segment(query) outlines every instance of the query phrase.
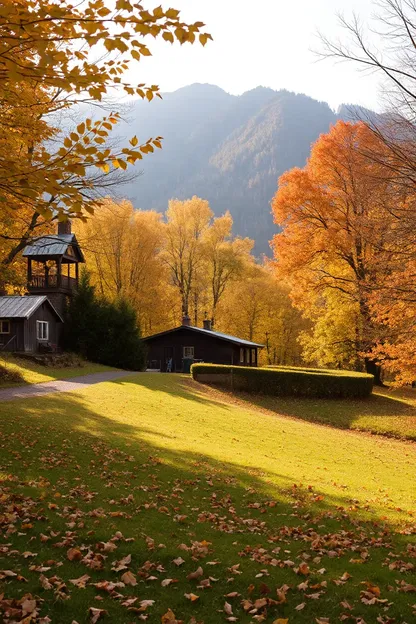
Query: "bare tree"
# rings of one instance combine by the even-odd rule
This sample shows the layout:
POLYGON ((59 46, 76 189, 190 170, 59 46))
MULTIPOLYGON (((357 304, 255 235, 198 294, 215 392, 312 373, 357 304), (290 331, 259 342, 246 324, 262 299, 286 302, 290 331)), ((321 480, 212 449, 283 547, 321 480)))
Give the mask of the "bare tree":
POLYGON ((374 24, 365 27, 356 14, 349 20, 343 16, 339 17, 341 24, 347 33, 347 41, 333 40, 320 33, 322 48, 317 54, 322 57, 354 62, 360 67, 379 74, 382 82, 386 113, 363 120, 381 140, 388 149, 388 153, 375 154, 391 172, 396 182, 414 189, 416 181, 416 0, 380 0, 374 3, 378 10, 374 17, 374 24), (371 41, 372 37, 382 43, 382 50, 371 41))

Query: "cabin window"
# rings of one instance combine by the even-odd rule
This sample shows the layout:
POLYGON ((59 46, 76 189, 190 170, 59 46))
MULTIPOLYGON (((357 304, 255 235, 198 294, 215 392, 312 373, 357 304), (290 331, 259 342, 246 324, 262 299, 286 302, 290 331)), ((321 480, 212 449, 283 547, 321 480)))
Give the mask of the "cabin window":
POLYGON ((49 339, 49 323, 46 321, 36 321, 37 335, 37 339, 40 341, 45 341, 49 339))
POLYGON ((0 320, 0 334, 10 334, 10 321, 8 320, 0 320))
POLYGON ((254 365, 256 362, 256 351, 257 350, 253 349, 251 351, 251 363, 254 365))
POLYGON ((246 349, 246 364, 250 365, 250 349, 246 349))
POLYGON ((244 349, 242 348, 240 348, 240 364, 243 364, 244 362, 244 349))
POLYGON ((194 346, 184 346, 183 349, 183 357, 186 358, 194 358, 194 346))

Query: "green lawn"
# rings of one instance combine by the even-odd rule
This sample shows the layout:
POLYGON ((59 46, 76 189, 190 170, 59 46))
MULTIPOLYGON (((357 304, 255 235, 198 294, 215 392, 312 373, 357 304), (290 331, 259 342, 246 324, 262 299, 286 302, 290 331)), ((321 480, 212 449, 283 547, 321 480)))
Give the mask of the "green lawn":
POLYGON ((404 389, 374 388, 373 394, 367 399, 346 400, 326 399, 312 399, 260 396, 253 396, 245 394, 234 396, 233 400, 240 401, 242 405, 247 404, 254 404, 259 408, 281 415, 296 417, 311 422, 324 424, 345 429, 350 429, 397 437, 416 441, 416 389, 404 389))
POLYGON ((23 602, 59 624, 90 621, 89 608, 106 610, 102 620, 125 624, 144 620, 157 623, 169 609, 176 615, 161 621, 211 624, 228 621, 303 624, 334 622, 411 624, 416 619, 414 569, 416 552, 414 508, 416 455, 413 443, 318 425, 229 400, 180 375, 144 374, 93 386, 81 392, 0 403, 0 507, 0 525, 5 535, 0 547, 5 573, 0 573, 0 606, 15 598, 13 607, 22 613, 21 597, 30 593, 33 599, 23 602))
MULTIPOLYGON (((46 366, 22 358, 18 358, 11 355, 2 354, 0 358, 0 364, 6 366, 9 370, 19 372, 23 378, 23 383, 28 384, 40 383, 60 379, 66 379, 82 375, 109 370, 115 370, 107 366, 86 362, 81 366, 63 368, 46 366)), ((21 385, 22 382, 16 383, 2 383, 0 379, 0 388, 21 385)))

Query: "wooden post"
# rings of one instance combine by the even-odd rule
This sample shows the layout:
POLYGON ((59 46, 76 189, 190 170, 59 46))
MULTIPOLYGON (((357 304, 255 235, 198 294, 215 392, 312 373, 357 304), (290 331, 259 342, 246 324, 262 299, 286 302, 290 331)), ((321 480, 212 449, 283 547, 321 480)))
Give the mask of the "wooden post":
POLYGON ((62 274, 61 276, 62 265, 62 261, 60 257, 56 262, 57 264, 57 284, 58 288, 61 288, 61 284, 62 280, 61 281, 62 274))
POLYGON ((75 265, 76 273, 76 284, 78 287, 79 275, 79 270, 78 261, 75 265))
POLYGON ((32 280, 32 260, 29 256, 28 260, 27 271, 27 279, 28 285, 30 285, 32 280))

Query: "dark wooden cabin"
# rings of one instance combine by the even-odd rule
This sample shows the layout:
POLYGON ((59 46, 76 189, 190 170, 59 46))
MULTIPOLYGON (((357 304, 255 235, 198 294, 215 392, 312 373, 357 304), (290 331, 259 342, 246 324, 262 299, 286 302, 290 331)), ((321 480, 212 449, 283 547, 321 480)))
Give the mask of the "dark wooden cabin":
POLYGON ((258 366, 258 351, 263 345, 233 336, 221 333, 211 329, 209 321, 204 321, 204 329, 189 325, 189 317, 184 317, 182 326, 144 338, 144 342, 147 348, 147 354, 148 368, 163 371, 181 372, 189 370, 189 364, 195 361, 219 364, 229 364, 245 366, 258 366))
POLYGON ((18 352, 29 352, 29 353, 52 350, 59 345, 62 328, 63 320, 46 296, 39 295, 33 296, 0 296, 0 350, 18 352))
POLYGON ((79 264, 85 261, 75 236, 71 231, 71 222, 59 223, 57 233, 36 238, 24 248, 23 257, 27 258, 27 289, 30 295, 22 296, 0 296, 0 351, 27 352, 52 351, 60 350, 63 321, 62 317, 66 303, 78 286, 79 272, 79 264))

